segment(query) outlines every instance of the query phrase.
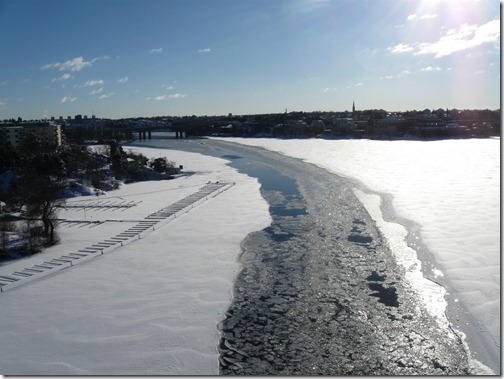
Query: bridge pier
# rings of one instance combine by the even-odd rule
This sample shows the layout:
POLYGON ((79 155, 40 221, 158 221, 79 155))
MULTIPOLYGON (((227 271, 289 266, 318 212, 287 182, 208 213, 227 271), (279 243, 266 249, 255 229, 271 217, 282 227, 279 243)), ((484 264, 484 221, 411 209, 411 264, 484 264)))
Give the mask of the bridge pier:
POLYGON ((138 138, 141 142, 141 140, 145 140, 147 137, 147 132, 145 131, 138 131, 138 138))
POLYGON ((151 132, 149 129, 148 134, 148 139, 151 139, 151 132))

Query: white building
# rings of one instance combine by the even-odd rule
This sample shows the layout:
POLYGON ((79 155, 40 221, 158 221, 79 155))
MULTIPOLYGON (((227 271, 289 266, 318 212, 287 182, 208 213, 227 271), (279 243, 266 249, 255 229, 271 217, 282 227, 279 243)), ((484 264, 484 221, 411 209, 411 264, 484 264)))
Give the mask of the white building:
POLYGON ((61 126, 51 122, 25 122, 17 124, 14 123, 0 124, 0 148, 5 148, 10 147, 15 149, 19 147, 28 134, 32 134, 39 139, 42 145, 58 147, 56 146, 61 146, 62 142, 62 137, 61 126))

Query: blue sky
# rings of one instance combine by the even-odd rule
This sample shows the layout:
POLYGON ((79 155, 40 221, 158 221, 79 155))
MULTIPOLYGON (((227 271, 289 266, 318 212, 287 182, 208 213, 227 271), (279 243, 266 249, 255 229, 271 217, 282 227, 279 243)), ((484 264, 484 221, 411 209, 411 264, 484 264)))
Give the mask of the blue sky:
POLYGON ((44 117, 84 115, 112 118, 166 115, 201 115, 279 113, 285 111, 348 111, 355 99, 357 109, 383 108, 390 111, 432 108, 498 109, 500 105, 500 2, 495 0, 144 0, 1 0, 0 5, 0 118, 40 119, 44 117))

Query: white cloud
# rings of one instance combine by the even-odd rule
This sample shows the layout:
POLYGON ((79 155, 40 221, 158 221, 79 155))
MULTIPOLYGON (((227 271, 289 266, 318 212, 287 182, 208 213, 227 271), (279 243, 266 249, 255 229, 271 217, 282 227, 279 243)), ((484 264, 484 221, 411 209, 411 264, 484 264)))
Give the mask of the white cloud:
POLYGON ((393 53, 403 53, 413 51, 414 49, 413 47, 407 44, 403 43, 400 43, 396 45, 387 49, 393 53))
POLYGON ((69 102, 73 102, 78 99, 74 97, 64 96, 65 97, 61 98, 60 102, 61 104, 69 102))
POLYGON ((422 19, 432 19, 437 17, 437 14, 424 14, 419 18, 422 19))
POLYGON ((185 94, 177 93, 167 96, 172 99, 179 98, 184 98, 188 95, 185 94))
POLYGON ((356 83, 355 87, 358 87, 363 85, 365 83, 361 82, 357 82, 359 83, 356 83))
MULTIPOLYGON (((419 17, 420 20, 431 19, 435 18, 439 15, 435 14, 426 13, 419 17)), ((418 15, 416 14, 410 14, 407 18, 408 21, 410 21, 414 20, 418 18, 418 15)))
POLYGON ((74 72, 79 71, 86 67, 91 66, 93 62, 91 61, 85 61, 83 57, 77 57, 70 60, 66 61, 62 63, 58 62, 45 65, 42 68, 42 70, 53 69, 57 69, 60 71, 69 71, 74 72))
POLYGON ((493 20, 482 25, 469 25, 465 24, 461 26, 459 30, 449 30, 446 35, 442 36, 438 41, 431 43, 423 43, 419 44, 418 49, 415 53, 415 55, 433 54, 437 58, 449 55, 455 52, 464 50, 482 45, 488 43, 499 43, 500 37, 500 20, 493 20))
POLYGON ((419 71, 427 72, 440 71, 442 70, 440 67, 436 66, 437 67, 428 66, 423 68, 419 71))
POLYGON ((58 69, 60 71, 67 71, 76 72, 81 70, 86 67, 92 66, 96 61, 101 60, 106 60, 111 58, 106 55, 94 58, 90 61, 86 61, 82 56, 74 58, 70 60, 63 62, 58 62, 47 64, 41 67, 42 70, 54 69, 58 69))
POLYGON ((199 49, 198 52, 201 53, 210 53, 211 51, 211 49, 209 48, 205 48, 203 49, 199 49))
POLYGON ((115 94, 113 91, 112 93, 106 94, 104 94, 98 97, 99 100, 105 99, 110 97, 114 95, 115 94))
POLYGON ((72 74, 66 73, 64 74, 59 77, 53 79, 52 82, 61 81, 63 81, 68 80, 73 78, 72 74))
POLYGON ((96 86, 100 86, 104 85, 104 81, 100 79, 101 80, 89 80, 85 83, 85 87, 96 86))
POLYGON ((163 52, 163 48, 153 48, 155 49, 151 49, 150 52, 151 53, 157 53, 155 54, 163 52))
POLYGON ((118 83, 123 84, 127 83, 128 79, 127 75, 126 77, 120 78, 118 81, 118 83))
POLYGON ((163 88, 167 90, 172 90, 175 88, 171 85, 164 84, 160 86, 162 87, 160 88, 163 88))
MULTIPOLYGON (((457 29, 449 29, 444 36, 433 42, 426 42, 410 44, 408 43, 400 43, 394 46, 387 48, 387 50, 394 54, 411 52, 415 55, 423 55, 432 54, 436 58, 444 57, 456 52, 461 51, 489 43, 494 43, 497 48, 500 41, 500 22, 497 18, 482 25, 473 25, 463 24, 457 29)), ((427 18, 433 18, 435 15, 427 15, 427 18)))
POLYGON ((95 90, 94 90, 89 93, 89 95, 94 95, 99 94, 103 92, 103 87, 100 88, 95 90))
POLYGON ((483 74, 487 71, 483 70, 478 70, 480 71, 476 71, 474 74, 478 75, 483 74))
POLYGON ((162 101, 166 100, 171 99, 185 98, 187 96, 186 94, 176 93, 175 94, 167 95, 163 95, 155 97, 154 100, 158 101, 162 101))

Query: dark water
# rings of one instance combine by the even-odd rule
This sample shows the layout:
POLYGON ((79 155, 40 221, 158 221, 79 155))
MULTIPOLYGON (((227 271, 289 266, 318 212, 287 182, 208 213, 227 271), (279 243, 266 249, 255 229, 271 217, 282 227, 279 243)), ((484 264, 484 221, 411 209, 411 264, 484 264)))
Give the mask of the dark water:
POLYGON ((273 375, 422 375, 467 374, 468 361, 460 340, 450 330, 442 329, 423 307, 421 301, 405 282, 404 273, 396 264, 390 250, 373 221, 353 193, 351 184, 337 176, 310 164, 261 149, 213 140, 151 140, 142 145, 180 149, 229 159, 231 166, 248 175, 259 178, 262 196, 269 202, 272 222, 268 228, 250 234, 243 240, 240 261, 243 267, 235 282, 234 299, 221 325, 220 368, 222 374, 273 375))

